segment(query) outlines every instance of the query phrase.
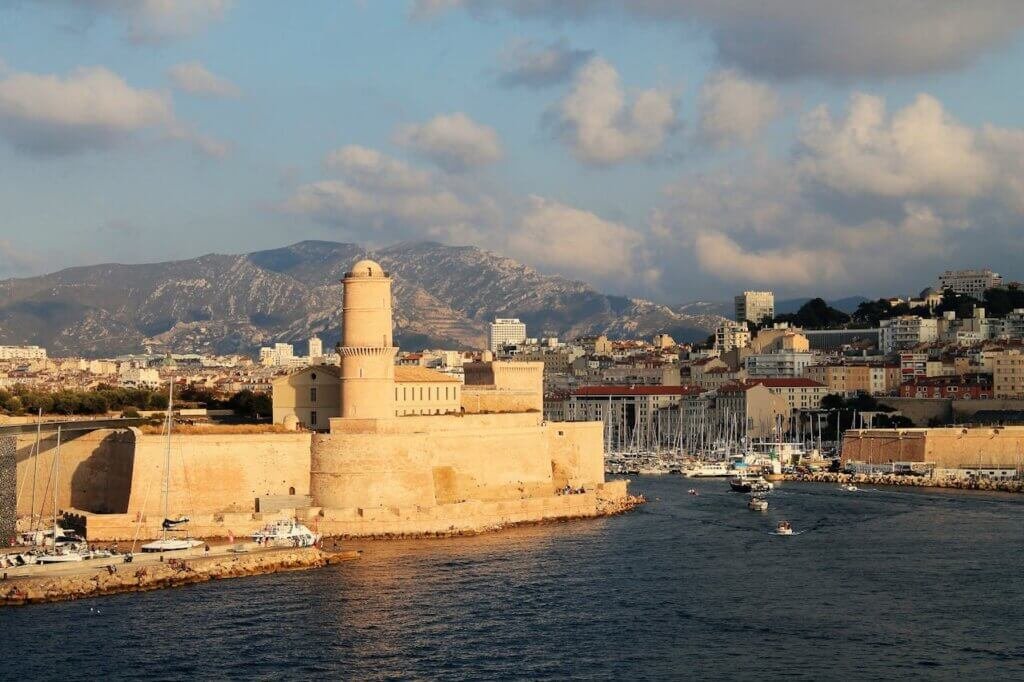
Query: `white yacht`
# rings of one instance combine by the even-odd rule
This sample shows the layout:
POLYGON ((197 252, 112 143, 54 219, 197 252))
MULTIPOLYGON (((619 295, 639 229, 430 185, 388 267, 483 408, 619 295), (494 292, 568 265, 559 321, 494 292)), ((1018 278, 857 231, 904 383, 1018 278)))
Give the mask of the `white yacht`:
POLYGON ((728 462, 698 462, 683 470, 682 475, 686 477, 725 477, 730 474, 728 462))
POLYGON ((315 533, 304 525, 294 520, 280 520, 268 524, 262 529, 253 534, 253 540, 261 545, 276 546, 309 547, 314 546, 320 539, 320 534, 315 533))

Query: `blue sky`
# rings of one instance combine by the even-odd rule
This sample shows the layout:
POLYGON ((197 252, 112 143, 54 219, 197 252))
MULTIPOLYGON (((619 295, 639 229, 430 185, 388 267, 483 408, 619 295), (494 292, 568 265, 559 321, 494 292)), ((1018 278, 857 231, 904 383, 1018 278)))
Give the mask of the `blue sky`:
POLYGON ((783 0, 770 4, 703 0, 530 0, 309 1, 288 4, 263 0, 58 0, 38 3, 21 0, 0 7, 0 277, 25 276, 88 263, 157 261, 216 252, 240 253, 315 238, 383 245, 413 238, 473 244, 519 259, 544 271, 587 280, 603 290, 671 302, 727 298, 739 288, 773 288, 781 295, 902 294, 928 286, 943 268, 989 266, 1018 279, 1024 209, 1024 125, 1019 94, 1024 82, 1024 4, 1008 0, 914 3, 783 0))

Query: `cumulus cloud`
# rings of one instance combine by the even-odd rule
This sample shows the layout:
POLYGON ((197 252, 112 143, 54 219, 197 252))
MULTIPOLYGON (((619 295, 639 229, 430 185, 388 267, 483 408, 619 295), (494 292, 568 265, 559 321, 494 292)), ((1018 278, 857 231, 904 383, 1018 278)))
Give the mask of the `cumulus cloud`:
POLYGON ((169 96, 157 91, 133 88, 118 75, 102 67, 81 67, 64 77, 50 74, 11 73, 0 79, 0 135, 21 152, 45 155, 63 155, 88 150, 108 149, 127 142, 146 132, 191 142, 201 152, 219 156, 224 150, 222 143, 194 132, 177 120, 169 96))
POLYGON ((503 150, 499 136, 493 128, 477 123, 464 113, 458 112, 451 114, 438 116, 422 124, 404 126, 395 133, 395 142, 412 149, 447 171, 457 173, 496 162, 502 158, 503 150))
POLYGON ((643 242, 642 236, 635 230, 623 224, 606 220, 591 212, 538 196, 529 196, 525 210, 507 237, 508 252, 540 268, 575 275, 605 277, 614 276, 635 277, 638 273, 636 269, 637 253, 643 242))
POLYGON ((563 138, 576 158, 585 163, 600 165, 607 165, 633 159, 647 158, 659 150, 677 120, 672 94, 663 90, 650 89, 638 93, 631 106, 627 104, 618 73, 613 66, 603 59, 596 56, 586 63, 577 74, 572 89, 560 103, 557 114, 563 138))
POLYGON ((414 5, 413 16, 434 16, 448 9, 463 8, 478 16, 500 11, 552 19, 559 22, 603 15, 617 20, 625 16, 688 27, 695 24, 704 28, 713 42, 722 62, 754 74, 777 78, 815 76, 835 79, 896 76, 946 71, 967 65, 988 52, 1005 47, 1018 37, 1024 24, 1024 4, 1016 0, 938 0, 893 2, 889 0, 774 0, 770 4, 737 0, 418 0, 414 5))
POLYGON ((519 87, 540 88, 555 85, 568 81, 580 66, 593 56, 593 51, 572 48, 565 39, 549 43, 542 43, 535 41, 517 40, 506 47, 500 56, 500 74, 497 82, 507 87, 519 87))
POLYGON ((698 102, 699 116, 698 134, 706 143, 719 147, 737 143, 747 144, 754 141, 779 112, 779 97, 771 87, 744 77, 734 70, 722 70, 710 76, 701 89, 698 102))
POLYGON ((232 98, 239 97, 241 93, 239 88, 231 82, 210 72, 198 61, 176 64, 169 69, 168 74, 175 87, 182 92, 194 95, 218 98, 232 98))
POLYGON ((233 0, 65 0, 88 11, 104 12, 124 20, 128 38, 134 43, 158 43, 192 36, 214 23, 222 20, 233 4, 233 0))
POLYGON ((720 233, 701 233, 696 236, 695 244, 697 257, 702 269, 721 278, 772 286, 794 286, 812 289, 831 280, 846 280, 845 261, 840 252, 830 249, 808 250, 797 247, 769 248, 754 252, 745 249, 727 236, 720 233))
POLYGON ((320 222, 352 230, 367 228, 387 234, 388 238, 406 238, 424 234, 424 230, 431 230, 434 235, 480 217, 486 208, 472 198, 465 198, 434 174, 365 147, 349 146, 330 153, 325 160, 325 167, 339 176, 300 186, 283 204, 283 209, 289 212, 307 215, 320 222))

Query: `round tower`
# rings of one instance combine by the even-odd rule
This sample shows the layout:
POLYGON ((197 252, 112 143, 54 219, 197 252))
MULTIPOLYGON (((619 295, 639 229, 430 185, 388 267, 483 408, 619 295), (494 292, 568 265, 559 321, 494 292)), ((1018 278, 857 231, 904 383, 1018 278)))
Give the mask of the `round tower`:
POLYGON ((390 418, 395 416, 394 395, 394 358, 398 350, 393 344, 392 331, 391 278, 375 261, 361 259, 344 277, 342 340, 339 349, 341 360, 341 418, 370 419, 390 418))

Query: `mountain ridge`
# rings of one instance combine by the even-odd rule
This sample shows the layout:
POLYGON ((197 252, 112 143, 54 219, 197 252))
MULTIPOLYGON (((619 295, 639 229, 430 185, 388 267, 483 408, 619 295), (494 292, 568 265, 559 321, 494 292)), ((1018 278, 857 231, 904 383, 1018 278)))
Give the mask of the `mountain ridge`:
POLYGON ((530 336, 574 336, 603 333, 613 337, 644 337, 664 331, 681 340, 703 339, 722 318, 712 314, 693 314, 643 299, 603 294, 582 281, 542 273, 518 261, 473 246, 449 246, 433 242, 403 242, 375 250, 351 243, 307 239, 288 246, 235 255, 210 253, 195 258, 147 264, 107 264, 76 266, 41 276, 0 280, 0 344, 37 344, 48 348, 52 355, 106 356, 151 348, 180 352, 253 353, 257 347, 279 341, 295 343, 301 353, 310 334, 319 334, 329 348, 340 336, 342 276, 350 265, 361 258, 374 258, 393 275, 396 337, 406 350, 429 346, 482 347, 486 339, 486 322, 496 316, 518 316, 526 322, 530 336))

